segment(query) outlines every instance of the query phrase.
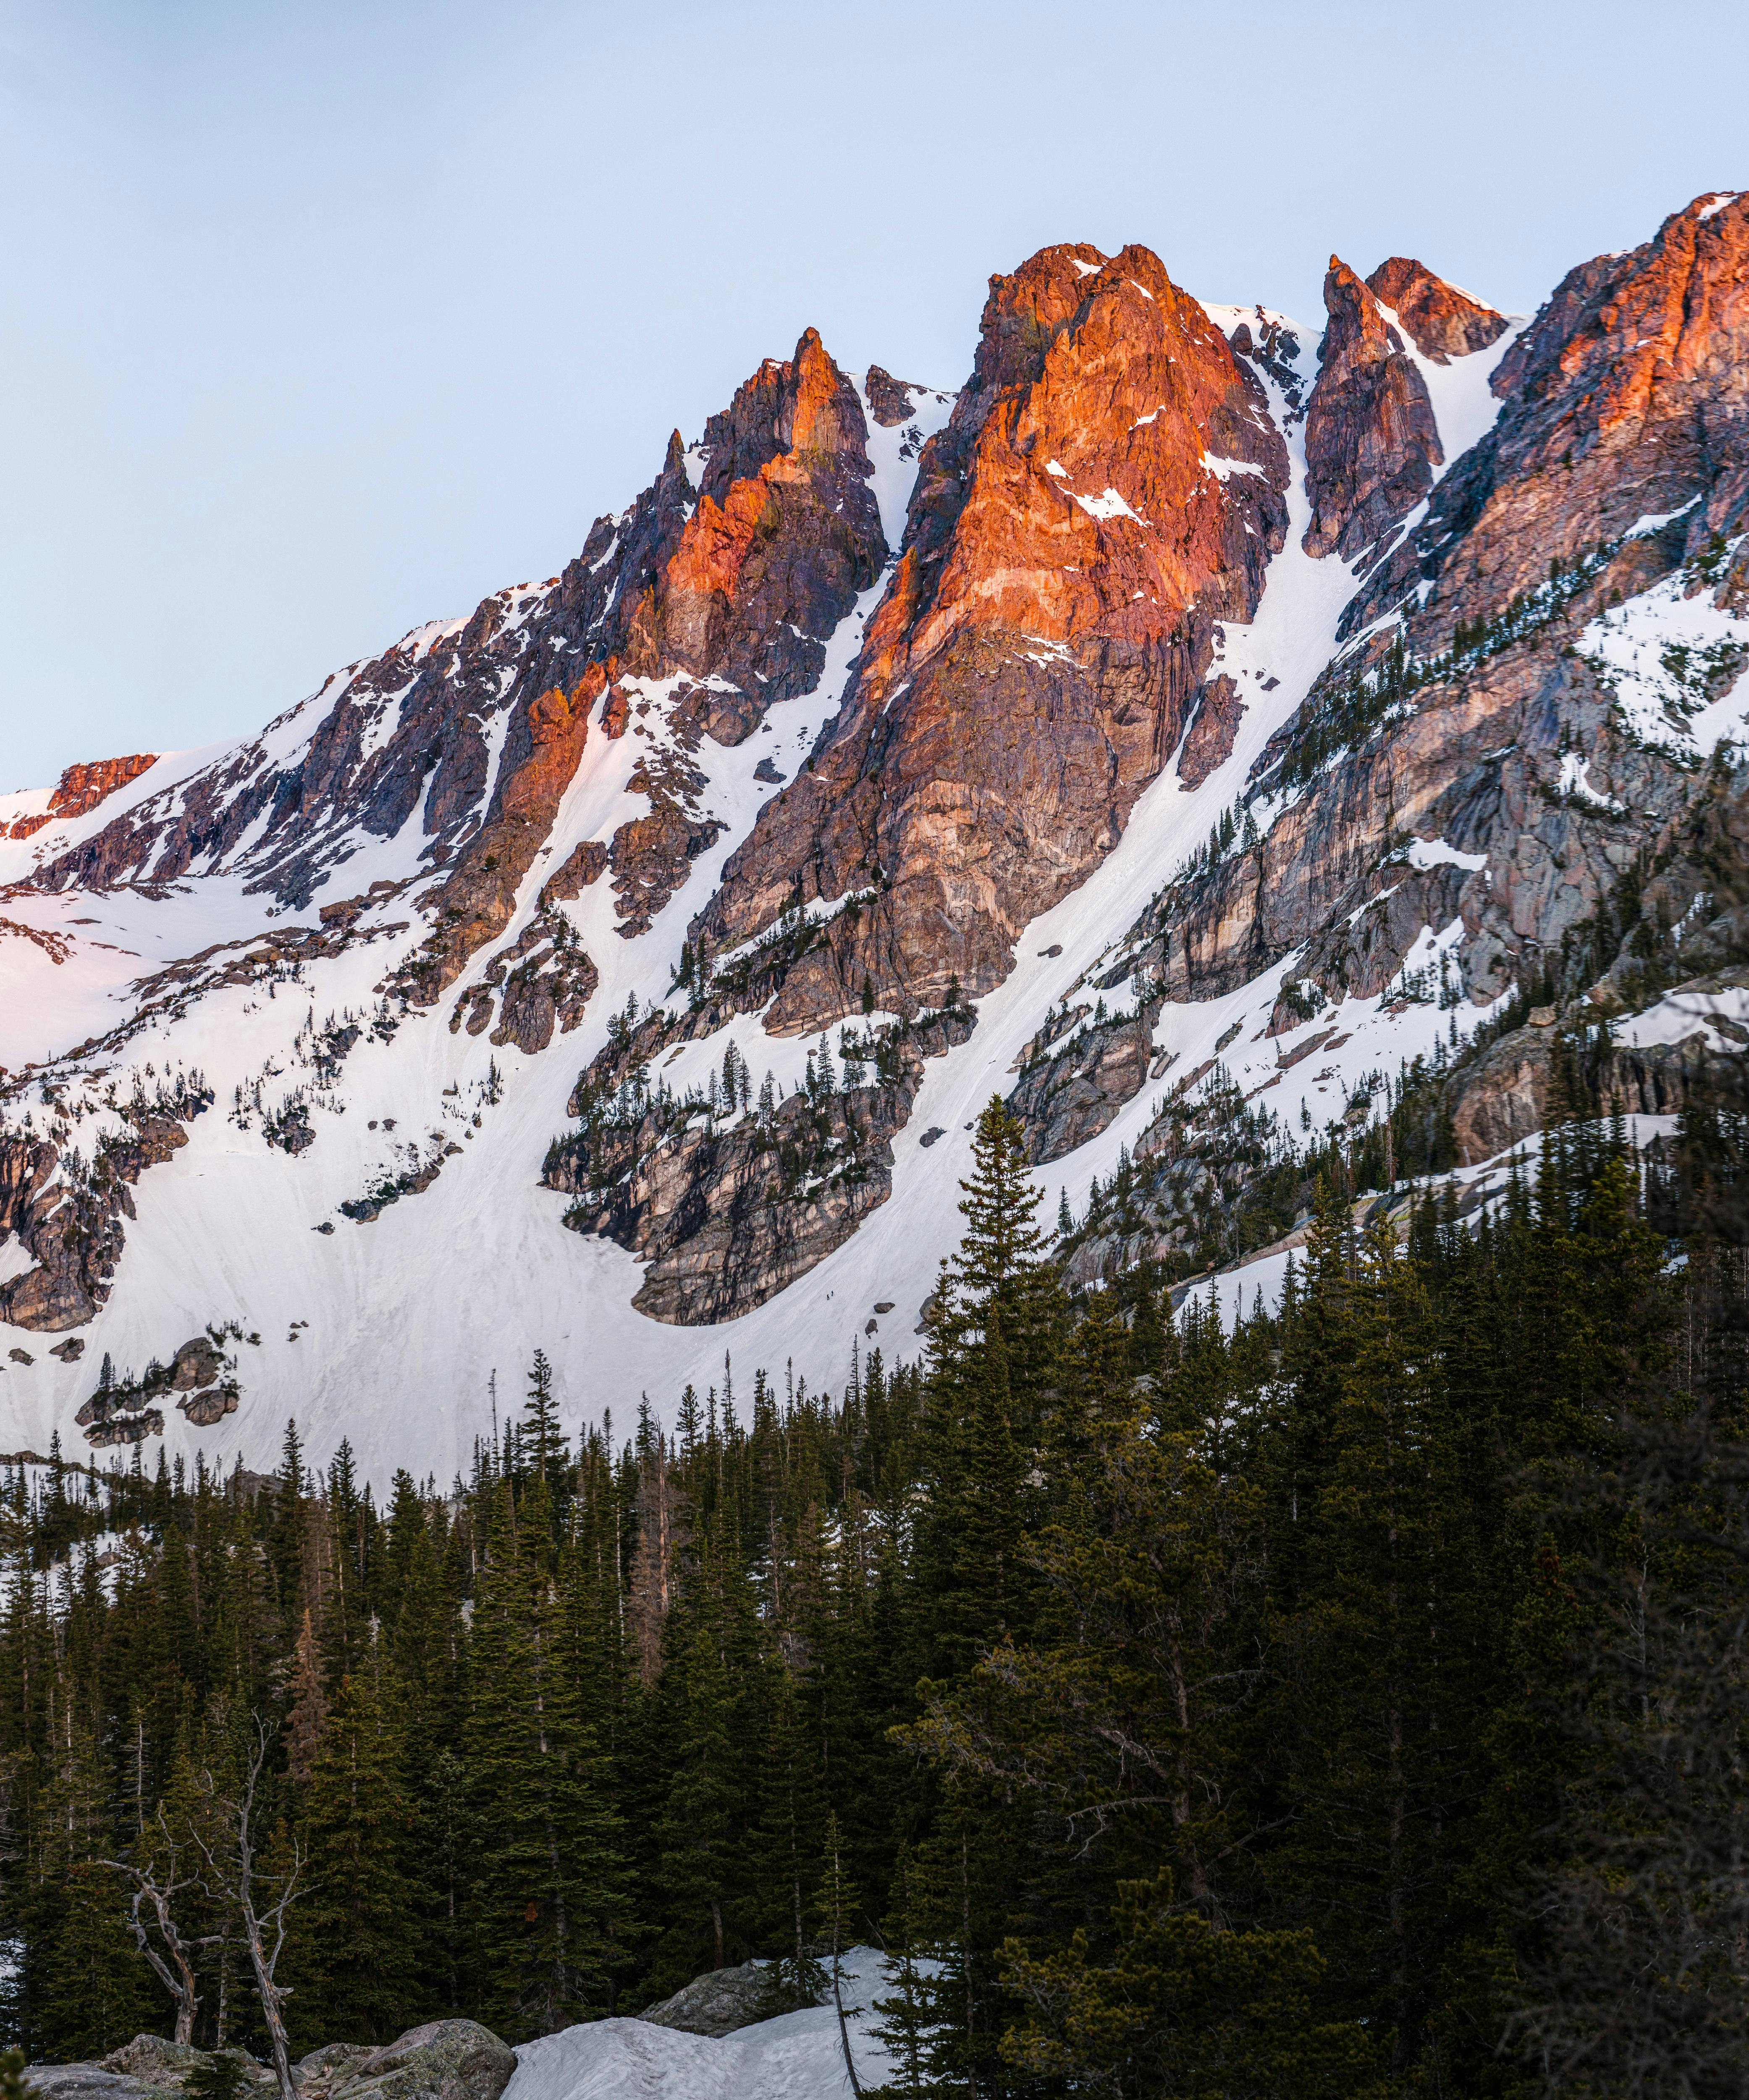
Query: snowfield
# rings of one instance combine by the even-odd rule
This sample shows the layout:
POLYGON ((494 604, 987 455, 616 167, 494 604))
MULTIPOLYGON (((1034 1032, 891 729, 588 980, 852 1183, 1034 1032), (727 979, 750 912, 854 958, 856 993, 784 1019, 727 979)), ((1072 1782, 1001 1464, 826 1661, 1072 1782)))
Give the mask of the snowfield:
MULTIPOLYGON (((850 2093, 836 2011, 830 2004, 760 2023, 720 2039, 686 2034, 633 2018, 616 2018, 574 2027, 517 2049, 518 2065, 503 2100, 837 2100, 850 2093)), ((844 1957, 844 2001, 865 2015, 850 2024, 851 2045, 859 2080, 866 2089, 892 2076, 897 2067, 882 2045, 859 2029, 870 2024, 869 2005, 884 1990, 884 1963, 876 1951, 864 1946, 844 1957)))

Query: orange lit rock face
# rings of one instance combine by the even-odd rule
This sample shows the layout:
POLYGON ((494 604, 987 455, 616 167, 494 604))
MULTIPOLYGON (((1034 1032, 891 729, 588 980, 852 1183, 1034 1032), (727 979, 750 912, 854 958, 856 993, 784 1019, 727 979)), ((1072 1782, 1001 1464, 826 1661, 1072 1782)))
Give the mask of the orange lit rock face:
POLYGON ((1413 258, 1394 256, 1374 270, 1364 281, 1379 304, 1390 309, 1424 357, 1438 364, 1482 351, 1497 340, 1508 324, 1506 317, 1443 281, 1413 258))
MULTIPOLYGON (((610 739, 626 734, 632 706, 623 680, 683 678, 676 711, 685 735, 737 743, 755 728, 771 701, 809 689, 820 675, 826 638, 879 573, 887 551, 868 478, 866 425, 858 397, 810 329, 788 362, 767 360, 706 428, 695 508, 686 457, 676 433, 659 479, 620 523, 622 592, 593 636, 615 652, 588 665, 572 690, 553 686, 535 695, 509 734, 495 805, 432 900, 439 906, 438 927, 409 986, 414 999, 429 1002, 454 981, 470 955, 508 924, 516 893, 577 766, 592 715, 610 739)), ((609 849, 623 933, 641 933, 720 827, 701 818, 687 768, 645 768, 635 783, 650 796, 650 812, 621 826, 609 849)))
POLYGON ((856 392, 809 329, 788 363, 768 360, 706 429, 697 504, 631 624, 623 668, 634 675, 713 677, 738 690, 699 692, 694 706, 699 726, 721 743, 736 743, 752 730, 770 702, 811 690, 824 664, 824 639, 879 575, 887 550, 869 478, 866 420, 856 392))
POLYGON ((46 814, 15 819, 4 835, 15 838, 27 838, 54 820, 82 816, 155 764, 157 754, 144 753, 69 765, 60 776, 46 814))
POLYGON ((773 923, 798 884, 808 898, 875 892, 787 973, 769 1024, 800 1030, 852 1008, 866 983, 881 1004, 938 1004, 955 977, 969 995, 1002 980, 1020 927, 1078 884, 1116 842, 1137 796, 1171 757, 1207 663, 1214 623, 1251 616, 1268 559, 1284 538, 1288 458, 1258 382, 1150 252, 1134 246, 1108 262, 1087 249, 1051 248, 991 285, 974 373, 948 427, 924 449, 899 569, 870 630, 844 704, 804 773, 764 810, 700 926, 718 949, 744 941, 773 923))
POLYGON ((404 971, 402 986, 412 1004, 433 1004, 478 949, 504 930, 513 912, 518 888, 548 836, 565 790, 574 776, 587 739, 590 708, 602 690, 602 678, 586 673, 570 694, 555 686, 520 704, 507 735, 500 783, 482 823, 467 841, 443 884, 419 901, 438 907, 434 931, 404 971))
POLYGON ((1518 593, 1546 581, 1551 559, 1566 562, 1630 528, 1642 516, 1675 511, 1699 496, 1685 523, 1686 546, 1697 551, 1738 512, 1749 488, 1749 199, 1703 197, 1667 220, 1653 240, 1624 254, 1601 257, 1569 273, 1527 332, 1506 351, 1491 383, 1504 404, 1496 429, 1441 482, 1426 521, 1372 580, 1344 622, 1351 632, 1420 580, 1434 586, 1413 628, 1422 648, 1443 647, 1458 618, 1487 618, 1518 593))
POLYGON ((1324 285, 1328 321, 1319 376, 1309 404, 1306 430, 1307 484, 1314 512, 1303 542, 1308 554, 1353 561, 1407 514, 1433 488, 1433 467, 1443 461, 1437 426, 1425 381, 1395 329, 1386 321, 1372 291, 1333 255, 1324 285))

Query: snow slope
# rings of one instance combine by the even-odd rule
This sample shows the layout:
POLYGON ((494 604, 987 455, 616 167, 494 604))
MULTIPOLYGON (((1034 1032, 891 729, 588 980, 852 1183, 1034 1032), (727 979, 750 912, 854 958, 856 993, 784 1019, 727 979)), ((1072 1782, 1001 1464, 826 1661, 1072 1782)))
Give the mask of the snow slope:
MULTIPOLYGON (((577 2026, 522 2047, 504 2100, 837 2100, 850 2093, 836 2011, 829 2005, 759 2023, 720 2039, 686 2034, 632 2018, 616 2018, 577 2026)), ((852 1950, 844 1959, 845 2010, 863 2014, 850 2024, 851 2045, 859 2080, 866 2089, 892 2076, 896 2067, 883 2045, 866 2033, 870 2002, 884 1988, 883 1957, 866 1947, 852 1950)))

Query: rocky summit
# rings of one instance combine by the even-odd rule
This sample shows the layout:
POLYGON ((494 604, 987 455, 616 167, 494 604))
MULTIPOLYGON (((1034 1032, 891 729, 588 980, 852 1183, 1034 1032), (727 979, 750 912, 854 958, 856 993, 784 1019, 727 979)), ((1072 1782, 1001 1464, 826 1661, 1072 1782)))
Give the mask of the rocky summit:
POLYGON ((1321 318, 1208 305, 1147 247, 1051 246, 991 281, 968 377, 956 391, 842 365, 815 331, 757 368, 692 443, 676 431, 647 489, 593 527, 563 571, 420 628, 231 745, 99 758, 0 802, 0 1430, 10 1449, 158 1447, 258 1463, 295 1413, 316 1456, 344 1436, 385 1478, 416 1418, 425 1467, 446 1476, 490 1419, 496 1382, 544 1348, 568 1405, 588 1410, 780 1361, 916 1350, 980 1105, 998 1092, 1018 1114, 1077 1282, 1153 1264, 1169 1277, 1272 1287, 1299 1223, 1289 1162, 1377 1152, 1381 1203, 1440 1179, 1462 1209, 1504 1154, 1584 1094, 1658 1142, 1708 1064, 1749 1038, 1749 967, 1731 911, 1749 840, 1749 196, 1700 196, 1632 249, 1578 263, 1533 317, 1503 314, 1413 258, 1330 259, 1321 318))

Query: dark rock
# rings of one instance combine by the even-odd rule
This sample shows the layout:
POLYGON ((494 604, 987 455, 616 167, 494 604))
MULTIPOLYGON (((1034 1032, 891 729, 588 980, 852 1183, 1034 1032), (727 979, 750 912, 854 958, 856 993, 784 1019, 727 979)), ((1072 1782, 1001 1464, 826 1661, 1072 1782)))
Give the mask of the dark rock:
POLYGON ((129 1189, 148 1167, 168 1158, 188 1141, 184 1123, 205 1105, 209 1096, 190 1101, 181 1115, 145 1110, 135 1117, 132 1137, 102 1140, 87 1171, 54 1180, 63 1158, 56 1142, 23 1132, 0 1132, 0 1239, 14 1233, 35 1258, 35 1266, 0 1286, 0 1321, 38 1331, 61 1332, 86 1323, 107 1297, 123 1242, 122 1220, 133 1215, 129 1189))
POLYGON ((200 1427, 212 1427, 239 1408, 240 1392, 234 1383, 185 1396, 177 1405, 192 1426, 200 1427))
POLYGON ((156 1409, 148 1409, 137 1414, 115 1416, 86 1430, 86 1440, 93 1447, 102 1448, 142 1443, 148 1436, 162 1434, 163 1416, 156 1409))
POLYGON ((314 2067, 309 2091, 322 2090, 328 2100, 498 2100, 517 2068, 512 2049, 490 2030, 469 2019, 445 2019, 416 2027, 385 2046, 359 2055, 336 2048, 319 2053, 324 2061, 314 2067))
POLYGON ((1307 482, 1314 512, 1303 542, 1308 554, 1354 560, 1426 496, 1433 484, 1432 468, 1444 458, 1427 386, 1395 330, 1386 323, 1371 291, 1334 255, 1324 285, 1328 319, 1319 374, 1307 409, 1305 436, 1307 482))
POLYGON ((593 840, 579 843, 542 888, 540 900, 543 907, 577 897, 584 889, 597 880, 608 865, 608 847, 601 841, 593 840))
POLYGON ((637 2014, 642 2021, 689 2033, 720 2038, 766 2018, 766 1979, 760 1964, 751 1962, 706 1973, 668 1998, 637 2014))
POLYGON ((753 778, 768 784, 780 784, 786 776, 778 770, 769 757, 762 757, 755 769, 753 778))
POLYGON ((183 1343, 174 1354, 171 1390, 185 1392, 214 1383, 220 1376, 225 1366, 222 1356, 210 1338, 204 1334, 183 1343))
POLYGON ((1094 1025, 1068 1039, 1061 1050, 1041 1058, 1024 1070, 1007 1104, 1025 1127, 1028 1157, 1036 1165, 1068 1154, 1107 1127, 1123 1106, 1139 1092, 1148 1077, 1153 1024, 1159 1010, 1152 1003, 1135 1015, 1094 1025))
POLYGON ((85 1343, 82 1338, 70 1337, 59 1343, 53 1346, 47 1351, 50 1355, 68 1363, 78 1361, 84 1351, 85 1343))
POLYGON ((875 1083, 812 1094, 800 1090, 764 1111, 747 1111, 720 1127, 698 1107, 650 1099, 623 1121, 616 1106, 622 1082, 651 1063, 682 1027, 661 1014, 597 1060, 574 1095, 571 1111, 585 1114, 582 1132, 553 1146, 543 1177, 545 1184, 577 1198, 565 1217, 571 1228, 604 1235, 650 1260, 633 1304, 652 1318, 689 1325, 732 1317, 767 1301, 844 1242, 892 1190, 892 1136, 903 1127, 923 1075, 923 1060, 970 1036, 976 1016, 963 1008, 887 1037, 875 1052, 875 1083))
POLYGON ((1229 758, 1245 708, 1232 678, 1223 673, 1206 682, 1180 748, 1178 770, 1182 788, 1192 791, 1229 758))

